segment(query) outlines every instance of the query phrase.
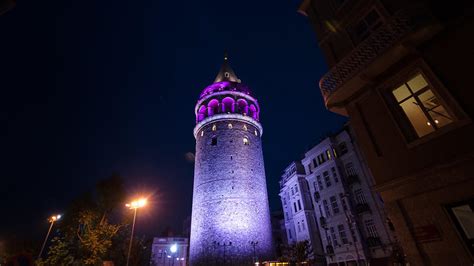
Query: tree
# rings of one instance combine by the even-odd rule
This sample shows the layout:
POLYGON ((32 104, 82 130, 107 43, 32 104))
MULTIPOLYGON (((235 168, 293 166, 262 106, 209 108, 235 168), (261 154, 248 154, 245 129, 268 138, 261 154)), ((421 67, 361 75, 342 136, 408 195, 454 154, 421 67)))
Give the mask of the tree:
POLYGON ((288 261, 290 262, 299 264, 303 262, 307 262, 310 258, 313 252, 312 246, 311 245, 308 240, 298 242, 289 246, 284 247, 283 249, 283 253, 282 257, 280 257, 279 261, 288 261))
POLYGON ((125 238, 117 236, 125 235, 119 232, 125 228, 128 221, 115 222, 110 222, 114 219, 113 211, 119 208, 125 202, 125 193, 123 181, 118 175, 114 174, 109 178, 102 180, 97 183, 95 191, 84 194, 72 202, 65 214, 59 226, 59 236, 54 238, 49 249, 47 258, 43 261, 38 261, 38 265, 99 265, 105 260, 113 259, 112 256, 123 257, 124 253, 118 254, 113 254, 111 250, 113 246, 124 246, 125 238))

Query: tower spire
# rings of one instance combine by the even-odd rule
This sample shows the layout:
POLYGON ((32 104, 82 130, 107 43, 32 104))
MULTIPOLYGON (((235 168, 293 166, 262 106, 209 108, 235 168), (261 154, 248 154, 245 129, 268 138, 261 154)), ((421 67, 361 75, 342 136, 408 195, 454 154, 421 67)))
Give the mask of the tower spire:
POLYGON ((227 81, 240 83, 241 82, 239 78, 238 78, 233 70, 230 66, 228 56, 228 54, 225 50, 224 55, 224 61, 219 72, 218 73, 214 81, 214 83, 223 81, 227 81))

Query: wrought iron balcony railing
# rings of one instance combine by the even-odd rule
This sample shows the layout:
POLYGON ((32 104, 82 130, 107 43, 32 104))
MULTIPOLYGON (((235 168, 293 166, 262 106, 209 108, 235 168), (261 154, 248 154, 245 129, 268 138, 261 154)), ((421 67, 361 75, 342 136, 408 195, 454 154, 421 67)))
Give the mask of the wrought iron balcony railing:
POLYGON ((374 32, 366 39, 360 43, 347 55, 328 71, 321 79, 319 83, 320 88, 327 107, 330 108, 329 104, 330 98, 340 87, 363 71, 376 59, 382 55, 410 33, 415 32, 418 27, 433 22, 433 17, 425 11, 420 11, 420 8, 400 11, 392 16, 388 21, 374 32))
POLYGON ((367 245, 368 247, 372 247, 381 246, 381 241, 379 237, 368 237, 366 240, 367 245))
POLYGON ((351 174, 347 176, 346 179, 348 185, 353 185, 355 183, 360 183, 360 180, 358 175, 356 174, 351 174))
POLYGON ((363 214, 361 213, 371 212, 371 210, 368 204, 366 203, 358 203, 357 205, 356 203, 355 209, 357 214, 363 214))

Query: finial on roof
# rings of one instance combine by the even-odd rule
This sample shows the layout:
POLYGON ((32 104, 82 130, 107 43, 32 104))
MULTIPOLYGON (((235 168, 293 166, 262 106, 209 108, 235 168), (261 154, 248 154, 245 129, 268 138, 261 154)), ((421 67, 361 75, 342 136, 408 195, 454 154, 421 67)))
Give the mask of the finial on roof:
POLYGON ((224 61, 218 74, 214 82, 228 81, 240 83, 240 81, 232 69, 229 64, 228 55, 226 51, 224 54, 224 61))

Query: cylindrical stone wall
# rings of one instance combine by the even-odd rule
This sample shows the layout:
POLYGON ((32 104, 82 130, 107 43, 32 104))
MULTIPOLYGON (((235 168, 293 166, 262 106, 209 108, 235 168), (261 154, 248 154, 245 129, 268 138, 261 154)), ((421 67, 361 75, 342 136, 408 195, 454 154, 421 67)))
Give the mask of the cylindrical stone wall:
POLYGON ((250 123, 244 120, 234 119, 214 120, 210 119, 196 131, 196 150, 190 248, 190 259, 191 265, 250 265, 253 260, 254 253, 259 260, 268 259, 273 255, 272 239, 269 209, 260 130, 255 126, 258 122, 250 123))

